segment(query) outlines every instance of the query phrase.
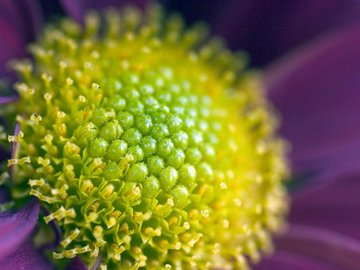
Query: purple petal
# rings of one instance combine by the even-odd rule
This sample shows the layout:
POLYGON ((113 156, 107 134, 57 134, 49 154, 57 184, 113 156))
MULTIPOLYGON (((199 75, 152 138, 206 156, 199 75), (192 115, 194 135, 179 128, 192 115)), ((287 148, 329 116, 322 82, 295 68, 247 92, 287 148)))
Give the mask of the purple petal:
POLYGON ((98 258, 95 262, 91 268, 88 268, 84 262, 79 257, 75 257, 75 258, 71 260, 66 269, 67 270, 86 270, 90 269, 93 270, 97 270, 99 267, 102 261, 102 259, 103 258, 99 257, 98 258))
MULTIPOLYGON (((42 245, 40 248, 42 250, 52 250, 56 248, 60 243, 61 239, 61 234, 62 236, 61 230, 56 220, 53 220, 48 223, 50 226, 54 234, 55 238, 53 241, 47 243, 42 245)), ((41 207, 42 213, 43 211, 44 216, 48 216, 50 213, 45 207, 41 207)))
POLYGON ((0 105, 3 104, 5 104, 13 102, 17 100, 18 98, 18 96, 14 96, 16 95, 12 96, 0 97, 0 105))
POLYGON ((260 0, 229 0, 225 1, 219 0, 199 0, 195 1, 191 0, 173 1, 162 0, 169 8, 184 14, 190 22, 199 20, 200 19, 209 22, 214 32, 224 37, 229 43, 231 47, 237 49, 242 48, 249 52, 255 65, 263 65, 270 62, 286 52, 302 43, 315 37, 320 34, 360 19, 360 2, 348 0, 343 1, 335 0, 318 1, 308 0, 297 1, 279 0, 268 1, 260 0))
POLYGON ((360 242, 354 239, 335 232, 303 226, 293 225, 287 235, 278 241, 278 246, 281 250, 285 250, 302 254, 323 262, 335 267, 336 265, 336 269, 358 269, 359 265, 360 247, 360 242))
POLYGON ((27 270, 31 269, 38 270, 47 270, 54 269, 54 266, 51 265, 50 262, 40 255, 30 241, 26 241, 20 245, 16 250, 10 253, 4 257, 0 257, 0 261, 1 269, 27 270))
POLYGON ((258 269, 327 269, 357 270, 359 266, 360 246, 360 242, 356 240, 338 233, 322 229, 318 229, 310 227, 294 225, 290 227, 289 232, 277 241, 277 249, 279 250, 279 254, 275 254, 275 256, 266 260, 260 265, 258 269), (293 266, 287 268, 285 266, 293 266), (285 257, 283 252, 285 252, 285 257))
POLYGON ((280 270, 290 270, 288 269, 295 270, 336 270, 329 267, 320 262, 315 261, 306 257, 302 256, 299 254, 294 254, 289 252, 279 251, 269 258, 266 258, 261 261, 260 264, 255 267, 254 266, 254 270, 269 270, 273 269, 280 270))
POLYGON ((16 58, 21 58, 25 56, 25 46, 28 42, 33 40, 40 29, 42 24, 42 18, 38 1, 28 0, 21 0, 17 1, 7 0, 2 0, 0 3, 0 36, 1 40, 0 47, 0 77, 6 76, 10 75, 5 64, 11 59, 16 58))
POLYGON ((74 257, 76 258, 72 259, 66 269, 69 270, 88 270, 87 266, 86 265, 79 257, 74 257))
POLYGON ((333 230, 358 240, 360 241, 360 195, 360 171, 342 175, 334 176, 334 179, 327 179, 327 185, 323 185, 313 190, 304 193, 300 193, 294 197, 290 214, 290 222, 300 224, 333 230))
POLYGON ((295 52, 282 60, 269 69, 266 75, 268 84, 270 98, 282 116, 281 134, 292 143, 292 149, 290 156, 295 173, 309 173, 314 172, 327 173, 352 169, 360 166, 360 78, 359 74, 360 66, 360 24, 354 24, 322 38, 295 52))
POLYGON ((0 186, 0 206, 3 203, 7 202, 9 199, 10 198, 9 193, 7 189, 4 188, 6 187, 0 186))
POLYGON ((60 0, 60 2, 69 15, 81 23, 85 14, 87 9, 96 9, 96 10, 108 7, 120 7, 128 4, 135 5, 140 7, 144 7, 148 1, 146 0, 104 0, 100 1, 96 0, 60 0))
POLYGON ((23 207, 19 212, 13 213, 0 213, 0 259, 16 249, 19 249, 19 247, 29 236, 35 227, 36 226, 39 212, 39 206, 37 200, 32 200, 23 207))

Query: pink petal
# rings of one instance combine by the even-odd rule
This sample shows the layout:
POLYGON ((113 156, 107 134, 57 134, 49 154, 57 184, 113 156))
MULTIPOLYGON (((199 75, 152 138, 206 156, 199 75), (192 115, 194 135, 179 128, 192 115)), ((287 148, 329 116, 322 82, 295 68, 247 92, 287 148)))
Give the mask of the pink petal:
POLYGON ((315 41, 305 47, 294 52, 270 68, 266 74, 270 98, 282 116, 281 134, 290 141, 293 147, 290 155, 295 173, 326 173, 347 170, 354 167, 359 167, 360 161, 360 78, 359 74, 360 66, 360 24, 354 24, 315 41))
POLYGON ((55 269, 47 259, 40 255, 30 241, 26 241, 23 243, 21 243, 17 249, 4 257, 0 257, 0 263, 1 269, 8 270, 12 269, 17 270, 31 270, 29 269, 38 270, 48 270, 55 269))
POLYGON ((102 1, 94 0, 60 0, 60 4, 64 7, 68 14, 81 23, 87 10, 92 9, 96 10, 108 7, 119 7, 130 4, 135 5, 140 7, 144 7, 148 1, 146 0, 100 0, 102 1))
POLYGON ((28 238, 35 227, 37 223, 39 211, 39 205, 37 200, 32 200, 16 213, 0 213, 0 258, 4 257, 14 250, 19 249, 19 246, 28 238))

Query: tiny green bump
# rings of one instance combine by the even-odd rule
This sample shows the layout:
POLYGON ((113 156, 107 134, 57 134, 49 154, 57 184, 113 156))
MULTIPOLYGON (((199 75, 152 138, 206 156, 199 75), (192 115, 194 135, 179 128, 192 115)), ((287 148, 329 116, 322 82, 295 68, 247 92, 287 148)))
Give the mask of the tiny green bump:
POLYGON ((135 128, 131 128, 127 130, 123 133, 123 134, 121 138, 123 140, 130 146, 132 146, 140 143, 142 136, 140 132, 135 128))
POLYGON ((152 85, 148 84, 144 84, 146 85, 142 85, 139 89, 140 93, 143 95, 152 95, 155 91, 152 85))
POLYGON ((208 163, 202 162, 197 166, 196 171, 197 169, 197 174, 199 178, 199 180, 205 181, 207 182, 211 182, 213 179, 213 172, 212 168, 208 163))
POLYGON ((156 125, 155 123, 151 132, 152 136, 156 139, 159 140, 169 135, 169 132, 166 124, 158 123, 156 125))
POLYGON ((123 131, 121 127, 117 121, 110 121, 103 126, 100 131, 100 136, 109 142, 116 139, 121 135, 123 131))
POLYGON ((106 179, 117 179, 121 177, 122 175, 122 171, 118 164, 114 162, 112 162, 108 164, 104 170, 103 174, 106 179))
POLYGON ((109 144, 107 141, 101 138, 98 138, 91 142, 89 150, 89 155, 94 158, 97 157, 103 157, 106 155, 109 144))
POLYGON ((126 142, 122 140, 114 140, 110 145, 107 152, 106 157, 111 160, 115 161, 119 161, 126 153, 128 148, 128 146, 126 142))
POLYGON ((214 148, 211 144, 204 144, 201 149, 202 154, 204 159, 209 162, 213 162, 215 160, 216 156, 216 154, 214 148))
POLYGON ((108 105, 109 107, 113 108, 117 111, 123 111, 126 107, 126 101, 122 96, 118 95, 114 95, 114 97, 109 100, 108 105))
POLYGON ((198 164, 201 160, 202 159, 202 155, 201 151, 197 148, 195 147, 191 147, 186 150, 186 157, 185 161, 193 165, 194 165, 198 164))
POLYGON ((127 110, 132 114, 136 116, 137 115, 142 115, 144 111, 144 106, 141 102, 137 101, 129 101, 127 106, 127 110))
POLYGON ((192 104, 197 105, 199 102, 199 97, 196 95, 190 95, 189 100, 190 100, 192 104))
POLYGON ((107 117, 105 109, 101 108, 98 108, 94 113, 92 118, 92 122, 98 127, 100 127, 108 121, 108 117, 107 117))
POLYGON ((164 167, 165 165, 164 161, 161 157, 157 156, 152 156, 147 159, 147 163, 150 174, 157 176, 159 176, 161 171, 164 167))
POLYGON ((181 185, 178 185, 169 191, 169 193, 173 198, 175 208, 176 207, 181 209, 183 208, 190 203, 189 196, 189 192, 185 186, 181 185))
POLYGON ((129 101, 134 101, 138 99, 139 99, 140 95, 138 91, 134 87, 128 86, 123 89, 124 97, 129 101))
MULTIPOLYGON (((108 84, 109 88, 113 89, 117 91, 121 90, 123 86, 123 85, 119 80, 115 79, 110 79, 108 84)), ((118 95, 114 95, 114 97, 116 96, 118 95)))
POLYGON ((159 124, 159 123, 161 124, 165 122, 167 118, 168 113, 163 111, 160 106, 159 107, 156 112, 154 112, 151 114, 153 122, 159 124))
POLYGON ((210 116, 211 114, 209 109, 207 108, 202 107, 200 110, 200 115, 205 118, 211 117, 210 116))
POLYGON ((143 183, 143 195, 148 198, 154 198, 158 193, 160 189, 160 184, 157 178, 153 176, 149 176, 151 177, 146 178, 144 182, 143 183))
POLYGON ((188 187, 189 188, 191 188, 195 182, 197 175, 197 173, 195 167, 189 164, 183 164, 179 170, 179 183, 180 183, 188 187))
POLYGON ((168 156, 174 148, 174 144, 171 139, 167 138, 166 138, 162 140, 158 143, 158 148, 157 153, 158 155, 164 158, 168 156))
POLYGON ((131 113, 123 111, 122 111, 117 114, 117 119, 122 127, 126 130, 134 125, 134 117, 131 113))
POLYGON ((180 148, 184 150, 188 147, 189 136, 188 135, 186 132, 179 130, 181 131, 179 131, 172 135, 172 140, 175 146, 180 148))
POLYGON ((179 96, 176 101, 177 104, 181 106, 187 107, 187 106, 189 102, 189 101, 188 97, 181 95, 183 96, 179 96))
POLYGON ((183 116, 185 115, 185 108, 181 106, 174 106, 173 105, 172 110, 173 113, 178 115, 183 116))
POLYGON ((145 98, 144 97, 143 102, 145 106, 145 112, 149 114, 153 114, 158 110, 160 106, 158 100, 151 96, 149 96, 145 98))
POLYGON ((197 109, 193 108, 189 108, 187 114, 189 116, 194 119, 198 119, 199 118, 198 115, 197 109))
POLYGON ((142 139, 141 146, 145 156, 146 157, 150 156, 156 152, 156 148, 157 142, 156 140, 149 136, 148 136, 142 139))
POLYGON ((180 88, 179 84, 175 83, 171 83, 167 85, 169 91, 174 94, 176 95, 180 93, 181 91, 181 86, 180 88))
POLYGON ((176 169, 172 167, 167 167, 161 170, 159 180, 161 187, 164 191, 168 191, 173 187, 174 187, 177 181, 178 177, 178 173, 176 169))
POLYGON ((167 123, 168 127, 170 132, 173 133, 181 129, 183 124, 183 123, 182 119, 178 116, 172 116, 168 118, 167 123))
POLYGON ((185 159, 185 155, 183 151, 180 149, 174 149, 167 158, 167 164, 175 168, 179 168, 183 163, 185 159))
POLYGON ((126 174, 124 180, 130 182, 143 182, 147 176, 148 174, 148 169, 145 163, 137 163, 133 165, 132 165, 126 174))
POLYGON ((214 131, 218 131, 217 132, 221 131, 222 127, 223 128, 222 124, 216 121, 213 122, 209 125, 211 125, 211 129, 214 131))
POLYGON ((140 115, 136 117, 136 127, 140 130, 142 134, 148 134, 151 130, 152 126, 153 126, 151 117, 149 115, 143 114, 145 115, 140 115))
POLYGON ((143 160, 144 158, 144 153, 142 149, 139 145, 134 145, 130 147, 129 146, 128 153, 128 154, 132 156, 133 157, 135 162, 138 162, 143 160))
POLYGON ((187 117, 186 119, 185 117, 184 126, 185 130, 191 131, 196 126, 195 122, 193 118, 187 117))
POLYGON ((206 133, 207 140, 210 144, 215 145, 219 144, 219 139, 217 135, 213 133, 208 133, 207 135, 206 133))
POLYGON ((158 95, 158 98, 159 102, 166 103, 164 104, 169 104, 172 100, 172 94, 167 92, 163 93, 162 93, 158 95))
POLYGON ((203 142, 203 136, 202 132, 195 130, 191 130, 189 133, 189 144, 193 146, 201 146, 203 142))

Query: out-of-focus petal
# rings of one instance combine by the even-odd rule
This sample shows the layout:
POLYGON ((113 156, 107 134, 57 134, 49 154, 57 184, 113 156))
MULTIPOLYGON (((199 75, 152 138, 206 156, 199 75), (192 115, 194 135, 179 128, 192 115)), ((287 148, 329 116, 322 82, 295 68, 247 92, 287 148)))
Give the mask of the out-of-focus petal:
POLYGON ((40 30, 42 23, 42 17, 38 1, 28 0, 20 0, 16 1, 8 0, 2 0, 0 3, 0 36, 1 40, 0 47, 0 77, 9 76, 9 73, 5 64, 11 59, 24 57, 26 55, 25 46, 28 42, 34 40, 35 36, 40 30))
POLYGON ((334 28, 360 19, 360 2, 348 0, 343 1, 335 0, 318 1, 308 0, 298 0, 294 1, 280 0, 267 1, 261 0, 199 0, 195 1, 191 0, 174 1, 168 0, 161 0, 168 8, 181 12, 191 22, 201 19, 210 23, 214 32, 224 37, 229 43, 232 48, 242 48, 250 53, 253 63, 258 66, 263 65, 270 62, 281 55, 288 50, 322 33, 334 28))
POLYGON ((0 268, 2 269, 27 270, 31 269, 36 270, 50 270, 54 268, 44 257, 40 255, 36 249, 29 240, 25 242, 18 246, 16 250, 3 257, 0 257, 0 268))
POLYGON ((0 186, 0 206, 3 202, 4 203, 8 201, 10 196, 9 197, 9 193, 7 189, 4 188, 6 187, 0 186))
POLYGON ((327 36, 322 38, 291 54, 268 69, 266 76, 271 100, 282 116, 281 134, 293 144, 290 156, 295 173, 313 173, 328 174, 351 169, 359 166, 360 162, 360 78, 359 74, 360 66, 360 24, 354 24, 327 36))
POLYGON ((22 209, 15 213, 3 212, 5 213, 0 213, 0 258, 1 258, 7 255, 20 247, 23 242, 27 239, 33 230, 37 223, 38 216, 39 212, 39 206, 38 201, 34 199, 25 205, 22 209))
POLYGON ((60 2, 69 15, 76 19, 77 21, 81 22, 87 10, 91 9, 95 9, 95 10, 108 7, 119 7, 123 6, 127 4, 135 5, 140 7, 144 7, 149 0, 100 0, 102 1, 96 0, 60 0, 60 2))
POLYGON ((360 174, 359 171, 342 175, 334 176, 334 179, 328 179, 329 184, 320 186, 316 189, 310 190, 304 193, 300 192, 293 197, 292 209, 290 213, 290 222, 293 223, 321 228, 325 228, 331 230, 336 231, 360 241, 360 198, 359 194, 360 188, 360 174))
MULTIPOLYGON (((42 250, 52 250, 59 246, 61 239, 62 235, 61 230, 57 222, 57 220, 53 220, 48 223, 52 230, 54 234, 54 240, 44 244, 38 249, 42 250)), ((42 213, 43 211, 44 216, 48 216, 50 213, 45 207, 41 207, 42 213)))
POLYGON ((14 96, 16 95, 12 96, 0 97, 0 105, 3 104, 11 103, 12 102, 18 99, 18 96, 14 96))
POLYGON ((67 270, 86 270, 90 269, 91 270, 95 270, 99 269, 99 267, 102 261, 102 259, 103 258, 99 257, 98 258, 92 266, 88 268, 84 262, 79 257, 75 257, 75 258, 71 260, 66 269, 67 270))
POLYGON ((268 258, 264 258, 260 263, 260 264, 254 267, 254 270, 270 270, 274 269, 279 270, 290 270, 288 269, 295 270, 335 270, 334 268, 330 268, 322 263, 313 260, 303 256, 299 254, 289 253, 291 252, 278 251, 272 256, 268 258))
POLYGON ((279 254, 275 254, 272 258, 265 260, 260 265, 258 269, 296 269, 333 270, 337 269, 348 270, 356 270, 359 268, 360 242, 354 239, 335 232, 324 229, 317 229, 313 227, 302 226, 296 225, 292 225, 288 233, 282 237, 277 242, 277 249, 279 254), (281 253, 285 252, 285 256, 281 253))
POLYGON ((72 259, 66 269, 69 270, 88 270, 87 266, 86 265, 79 257, 74 257, 76 258, 72 259))

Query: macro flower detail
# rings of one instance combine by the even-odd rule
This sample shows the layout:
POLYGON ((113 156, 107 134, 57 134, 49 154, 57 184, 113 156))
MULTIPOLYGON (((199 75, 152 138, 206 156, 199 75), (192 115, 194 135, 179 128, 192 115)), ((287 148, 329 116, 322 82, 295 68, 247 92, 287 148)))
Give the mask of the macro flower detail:
POLYGON ((61 229, 62 237, 60 244, 53 253, 54 263, 60 266, 64 264, 64 260, 78 256, 89 266, 101 262, 100 269, 137 269, 143 267, 154 269, 188 268, 211 269, 216 267, 242 269, 246 268, 246 256, 257 262, 262 253, 271 249, 271 233, 280 231, 284 225, 283 218, 287 211, 287 198, 283 183, 287 170, 284 154, 284 142, 275 135, 277 121, 263 95, 261 81, 257 73, 245 70, 245 55, 228 51, 218 38, 207 38, 205 26, 199 25, 186 30, 179 16, 164 17, 156 5, 143 13, 131 7, 120 11, 110 9, 103 13, 89 13, 83 26, 69 19, 48 27, 39 41, 29 47, 34 61, 19 61, 12 63, 22 79, 14 85, 21 98, 4 110, 7 126, 17 124, 15 135, 7 137, 13 146, 12 157, 8 161, 12 196, 19 202, 30 195, 37 197, 49 214, 44 217, 46 223, 55 221, 61 229))

